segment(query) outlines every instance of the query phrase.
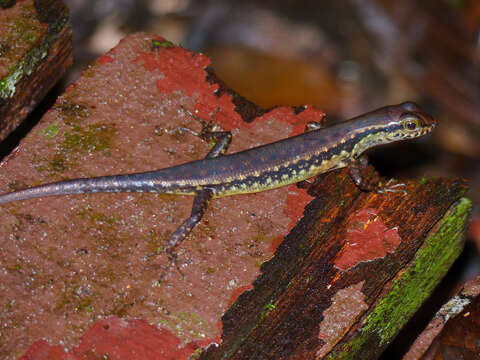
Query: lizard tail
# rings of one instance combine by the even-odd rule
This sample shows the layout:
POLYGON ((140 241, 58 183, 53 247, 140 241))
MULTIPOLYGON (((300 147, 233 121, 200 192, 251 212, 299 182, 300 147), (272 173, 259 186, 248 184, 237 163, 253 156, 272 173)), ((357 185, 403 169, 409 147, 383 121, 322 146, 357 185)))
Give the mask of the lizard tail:
POLYGON ((89 178, 82 178, 51 183, 38 186, 0 195, 0 204, 3 204, 15 201, 42 197, 77 194, 96 193, 121 192, 151 192, 164 193, 168 192, 183 193, 180 189, 174 187, 164 186, 156 182, 141 176, 143 174, 127 174, 123 175, 108 176, 89 178))

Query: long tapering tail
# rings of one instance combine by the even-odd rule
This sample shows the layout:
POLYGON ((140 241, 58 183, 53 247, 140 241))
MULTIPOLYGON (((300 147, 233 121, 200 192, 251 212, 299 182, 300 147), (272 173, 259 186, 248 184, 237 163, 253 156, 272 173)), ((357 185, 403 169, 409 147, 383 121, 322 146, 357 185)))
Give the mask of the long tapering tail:
POLYGON ((180 192, 178 187, 166 185, 153 180, 154 176, 146 176, 146 173, 139 173, 135 174, 131 174, 108 176, 89 178, 82 178, 52 183, 0 195, 0 204, 21 200, 43 197, 63 195, 94 193, 121 192, 180 192))

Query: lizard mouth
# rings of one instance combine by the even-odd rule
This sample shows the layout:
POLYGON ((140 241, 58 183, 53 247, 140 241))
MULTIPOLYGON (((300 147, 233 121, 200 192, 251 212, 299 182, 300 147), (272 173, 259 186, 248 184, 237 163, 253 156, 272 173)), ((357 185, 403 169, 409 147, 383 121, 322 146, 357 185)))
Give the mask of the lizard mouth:
POLYGON ((405 139, 411 139, 423 136, 429 133, 435 128, 435 124, 430 124, 414 131, 412 131, 398 130, 392 133, 388 133, 386 137, 387 137, 388 140, 393 141, 397 141, 405 139))

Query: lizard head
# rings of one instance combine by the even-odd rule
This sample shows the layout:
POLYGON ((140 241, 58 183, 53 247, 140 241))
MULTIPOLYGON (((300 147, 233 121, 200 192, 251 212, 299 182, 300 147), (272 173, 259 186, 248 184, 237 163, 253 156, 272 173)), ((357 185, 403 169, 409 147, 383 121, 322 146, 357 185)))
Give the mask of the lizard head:
POLYGON ((436 121, 428 114, 423 111, 414 102, 406 102, 401 104, 389 107, 388 112, 388 117, 389 121, 385 124, 385 135, 388 141, 393 141, 414 138, 425 135, 433 130, 436 125, 436 121))
POLYGON ((353 156, 357 157, 365 151, 375 146, 418 137, 422 136, 432 131, 436 125, 435 119, 422 110, 415 104, 411 102, 406 102, 397 105, 393 105, 381 108, 353 119, 351 127, 353 133, 352 138, 356 139, 352 152, 353 156))

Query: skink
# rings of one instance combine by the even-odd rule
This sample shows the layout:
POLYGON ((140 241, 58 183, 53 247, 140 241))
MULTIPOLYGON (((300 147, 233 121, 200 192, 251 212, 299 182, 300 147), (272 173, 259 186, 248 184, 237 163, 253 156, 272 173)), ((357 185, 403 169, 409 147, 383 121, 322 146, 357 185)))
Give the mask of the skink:
POLYGON ((303 134, 233 154, 224 154, 231 140, 231 134, 227 132, 212 132, 210 124, 203 122, 202 138, 208 141, 215 141, 215 145, 204 159, 149 172, 76 179, 47 184, 1 195, 0 204, 33 198, 58 195, 115 192, 147 192, 194 195, 195 199, 191 214, 170 237, 166 250, 171 261, 175 261, 174 249, 190 232, 201 219, 211 198, 264 191, 303 181, 316 175, 347 166, 354 181, 363 190, 380 190, 377 185, 372 185, 364 182, 360 175, 360 157, 366 150, 379 145, 421 136, 430 132, 436 125, 435 120, 411 101, 400 104, 384 107, 333 126, 323 128, 312 124, 303 134))

